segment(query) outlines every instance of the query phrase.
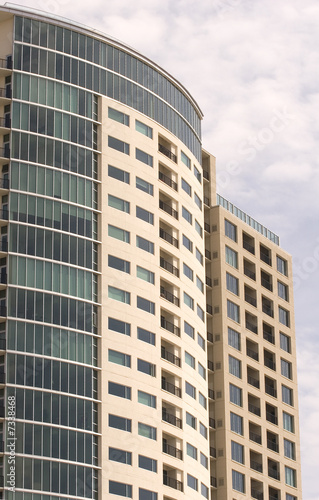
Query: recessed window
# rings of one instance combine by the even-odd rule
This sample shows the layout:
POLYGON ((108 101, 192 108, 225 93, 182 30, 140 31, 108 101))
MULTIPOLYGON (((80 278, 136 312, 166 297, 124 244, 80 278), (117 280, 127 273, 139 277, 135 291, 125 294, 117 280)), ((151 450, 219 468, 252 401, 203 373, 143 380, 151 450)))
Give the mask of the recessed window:
POLYGON ((283 359, 281 359, 281 374, 289 379, 292 379, 292 363, 289 362, 283 359))
POLYGON ((209 493, 209 490, 207 486, 202 483, 201 484, 201 495, 208 500, 209 496, 208 497, 209 493))
POLYGON ((132 485, 121 483, 115 481, 109 480, 109 493, 124 497, 131 498, 132 498, 132 485))
POLYGON ((283 259, 277 255, 277 271, 286 276, 288 276, 288 265, 286 260, 284 259, 283 259))
POLYGON ((206 370, 203 365, 199 362, 198 363, 198 371, 201 377, 206 380, 206 370))
POLYGON ((284 385, 282 385, 282 401, 287 404, 291 406, 293 406, 293 390, 284 385))
POLYGON ((185 321, 184 322, 184 332, 188 335, 193 339, 194 339, 194 329, 190 324, 185 321))
POLYGON ((289 414, 285 412, 283 412, 283 428, 288 431, 292 433, 294 433, 294 416, 289 414))
POLYGON ((194 199, 195 203, 198 207, 201 211, 202 209, 202 201, 199 196, 195 193, 194 194, 194 199))
POLYGON ((193 398, 196 399, 196 388, 191 384, 187 382, 185 382, 185 390, 186 394, 187 394, 193 398))
POLYGON ((108 118, 109 118, 127 126, 129 126, 129 115, 126 114, 110 107, 108 107, 108 118))
POLYGON ((118 139, 111 136, 108 136, 108 147, 109 147, 125 154, 128 155, 130 154, 130 148, 129 144, 122 141, 118 139))
POLYGON ((155 303, 148 300, 144 298, 137 296, 137 308, 149 313, 155 315, 155 303))
POLYGON ((188 442, 186 447, 187 449, 187 455, 196 460, 197 460, 197 448, 196 448, 189 443, 188 442))
POLYGON ((236 433, 240 435, 243 435, 243 418, 240 416, 232 412, 230 412, 231 430, 236 433))
POLYGON ((142 341, 143 341, 152 345, 155 345, 155 334, 149 331, 139 327, 137 327, 137 338, 142 341))
POLYGON ((242 406, 242 390, 238 387, 230 383, 229 385, 230 395, 230 402, 231 402, 239 406, 242 406))
POLYGON ((233 267, 237 269, 238 269, 238 256, 237 252, 231 249, 231 248, 227 246, 225 247, 226 257, 226 262, 233 267))
POLYGON ((208 468, 208 457, 206 456, 201 452, 200 453, 200 461, 201 465, 205 467, 207 470, 208 468))
POLYGON ((127 451, 115 448, 109 447, 109 460, 112 461, 123 463, 123 464, 132 465, 132 453, 127 451))
POLYGON ((153 129, 145 124, 137 120, 135 120, 135 130, 141 133, 147 137, 152 139, 153 137, 153 129))
POLYGON ((242 493, 245 493, 245 476, 241 473, 237 472, 239 471, 232 470, 232 487, 233 489, 242 493))
POLYGON ((192 224, 192 215, 183 205, 182 207, 182 217, 190 224, 192 224))
POLYGON ((154 284, 155 280, 155 274, 152 272, 146 269, 141 267, 142 266, 137 266, 136 269, 136 273, 137 277, 143 280, 152 284, 154 284))
POLYGON ((156 376, 156 368, 155 364, 153 364, 144 360, 140 359, 138 359, 137 362, 137 370, 141 372, 151 376, 154 377, 156 376))
POLYGON ((152 254, 154 254, 154 243, 150 241, 139 236, 136 236, 136 246, 139 248, 152 254))
POLYGON ((193 281, 193 271, 189 266, 184 263, 183 264, 183 271, 184 275, 188 277, 189 279, 193 281))
POLYGON ((205 396, 199 392, 199 403, 205 410, 207 407, 207 400, 205 396))
POLYGON ((155 492, 141 488, 139 488, 139 500, 158 500, 158 494, 155 492))
POLYGON ((278 296, 286 301, 289 301, 288 290, 288 286, 279 281, 278 282, 278 296))
POLYGON ((231 441, 231 454, 232 460, 233 460, 242 464, 244 464, 244 447, 240 444, 233 441, 231 441))
POLYGON ((195 358, 187 352, 185 352, 185 362, 194 369, 195 369, 195 358))
POLYGON ((184 303, 189 307, 192 309, 194 309, 194 299, 185 292, 184 293, 184 303))
POLYGON ((108 176, 118 180, 125 183, 130 184, 130 176, 129 172, 127 172, 114 166, 108 165, 108 176))
POLYGON ((128 304, 130 304, 130 293, 112 286, 108 286, 108 297, 111 299, 115 300, 128 304))
POLYGON ((154 408, 156 408, 156 396, 153 395, 142 391, 138 390, 138 402, 147 406, 154 408))
POLYGON ((136 177, 136 188, 137 188, 146 193, 153 196, 153 193, 154 189, 153 184, 150 183, 138 177, 136 177))
POLYGON ((110 225, 108 225, 108 234, 109 236, 124 242, 129 243, 130 243, 130 234, 129 232, 117 227, 110 225))
POLYGON ((199 305, 198 303, 197 305, 197 314, 199 318, 200 318, 203 322, 205 318, 205 314, 204 311, 199 305))
POLYGON ((280 348, 285 351, 289 353, 291 353, 291 341, 290 337, 280 332, 280 348))
POLYGON ((131 332, 131 326, 130 324, 120 320, 113 318, 109 317, 108 320, 108 329, 122 334, 130 336, 131 332))
POLYGON ((131 400, 131 387, 119 384, 109 381, 108 384, 108 394, 127 399, 131 400))
POLYGON ((236 331, 229 327, 228 328, 228 345, 229 345, 240 351, 241 350, 240 333, 236 331))
POLYGON ((285 466, 285 483, 290 486, 295 487, 297 486, 296 475, 296 470, 293 469, 287 466, 285 466))
POLYGON ((203 231, 202 227, 195 218, 195 229, 197 233, 198 233, 201 238, 203 237, 203 231))
POLYGON ((199 431, 202 436, 206 439, 207 439, 207 429, 205 425, 200 422, 199 425, 199 431))
POLYGON ((113 268, 126 273, 130 274, 130 262, 127 261, 111 255, 108 255, 108 266, 111 268, 113 268))
POLYGON ((181 181, 181 185, 183 190, 190 196, 191 196, 192 192, 191 186, 182 178, 181 181))
POLYGON ((203 255, 198 249, 197 247, 196 249, 196 259, 201 263, 199 264, 203 265, 203 255))
POLYGON ((194 174, 196 178, 198 181, 199 182, 201 183, 202 177, 200 172, 194 164, 194 174))
POLYGON ((297 497, 293 495, 286 493, 286 500, 297 500, 297 497))
POLYGON ((279 322, 284 325, 288 327, 290 326, 290 318, 289 311, 288 311, 284 309, 279 306, 278 308, 279 314, 279 322))
POLYGON ((231 239, 235 242, 237 242, 237 227, 226 219, 225 220, 225 235, 229 238, 231 239))
POLYGON ((206 347, 205 342, 204 336, 203 338, 198 332, 197 337, 198 341, 198 345, 205 351, 206 347))
POLYGON ((141 150, 137 148, 136 149, 136 159, 151 167, 153 167, 153 156, 152 156, 141 150))
POLYGON ((241 378, 241 361, 234 357, 230 355, 229 356, 229 373, 239 378, 241 378))
POLYGON ((191 426, 194 429, 196 429, 196 418, 191 414, 187 412, 186 413, 186 421, 187 425, 191 426))
POLYGON ((109 414, 109 427, 115 428, 121 430, 128 432, 131 432, 131 420, 126 418, 111 414, 109 414))
POLYGON ((127 367, 131 368, 131 356, 118 351, 116 351, 109 349, 108 352, 108 361, 117 364, 127 367))
POLYGON ((226 272, 226 282, 227 290, 228 290, 238 296, 239 294, 239 282, 237 278, 230 274, 231 273, 226 272))
POLYGON ((150 439, 155 440, 157 439, 157 430, 156 428, 139 422, 138 425, 138 434, 142 436, 150 439))
POLYGON ((291 440, 284 439, 284 456, 293 460, 295 460, 295 443, 290 441, 291 440))
POLYGON ((108 197, 108 205, 111 207, 124 212, 126 213, 130 213, 130 203, 122 199, 109 194, 108 197))
POLYGON ((191 166, 191 162, 189 157, 182 151, 181 152, 181 160, 190 170, 191 166))
POLYGON ((149 471, 157 473, 157 460, 141 455, 139 455, 138 458, 138 463, 139 468, 142 468, 149 471))
POLYGON ((237 322, 238 324, 240 321, 240 309, 238 305, 229 300, 227 300, 227 317, 237 322))
POLYGON ((154 214, 142 208, 143 207, 136 206, 136 217, 140 219, 153 225, 154 225, 154 214))
POLYGON ((192 241, 183 234, 183 245, 191 252, 193 252, 193 245, 192 241))
POLYGON ((189 474, 187 474, 187 486, 197 491, 198 491, 198 479, 189 474))

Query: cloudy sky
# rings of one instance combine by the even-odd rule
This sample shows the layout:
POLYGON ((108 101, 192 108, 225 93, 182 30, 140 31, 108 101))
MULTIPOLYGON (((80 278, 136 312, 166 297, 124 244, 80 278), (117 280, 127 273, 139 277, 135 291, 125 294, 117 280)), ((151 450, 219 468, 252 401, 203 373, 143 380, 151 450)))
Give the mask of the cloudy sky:
POLYGON ((319 126, 319 0, 89 0, 19 0, 19 4, 48 11, 74 20, 95 28, 133 47, 156 62, 177 78, 191 93, 204 112, 203 133, 203 146, 217 157, 218 189, 221 194, 281 236, 281 246, 294 256, 296 320, 297 333, 303 472, 303 500, 318 500, 319 436, 316 425, 319 420, 319 339, 317 322, 319 263, 319 175, 318 152, 319 126))

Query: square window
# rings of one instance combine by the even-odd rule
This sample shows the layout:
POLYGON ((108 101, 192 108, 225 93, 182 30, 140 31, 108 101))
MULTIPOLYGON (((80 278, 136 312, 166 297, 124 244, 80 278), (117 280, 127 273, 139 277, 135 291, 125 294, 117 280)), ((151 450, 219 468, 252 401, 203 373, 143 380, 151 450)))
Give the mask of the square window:
POLYGON ((287 404, 291 406, 293 406, 293 390, 289 388, 286 386, 282 385, 282 401, 287 404))
POLYGON ((296 475, 296 470, 293 469, 287 466, 285 466, 285 483, 290 486, 295 487, 297 486, 296 475))
POLYGON ((278 296, 288 302, 289 301, 288 294, 288 286, 279 281, 277 282, 278 286, 278 296))
POLYGON ((288 327, 290 326, 290 318, 289 311, 288 311, 284 309, 279 306, 278 308, 279 312, 279 322, 284 325, 288 327))
POLYGON ((187 451, 187 455, 196 460, 197 460, 197 448, 196 448, 189 443, 188 442, 186 447, 187 451))
POLYGON ((290 459, 295 460, 295 443, 290 441, 291 440, 284 439, 284 456, 290 459))
POLYGON ((292 433, 294 433, 294 416, 289 414, 285 412, 283 412, 283 428, 288 431, 292 433))

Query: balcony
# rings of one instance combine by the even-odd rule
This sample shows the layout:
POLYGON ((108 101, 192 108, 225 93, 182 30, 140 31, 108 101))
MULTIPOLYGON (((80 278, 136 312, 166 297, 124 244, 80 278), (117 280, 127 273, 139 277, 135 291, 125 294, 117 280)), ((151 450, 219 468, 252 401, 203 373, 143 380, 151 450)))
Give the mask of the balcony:
POLYGON ((264 262, 270 266, 272 265, 271 256, 271 250, 266 247, 265 247, 262 245, 260 245, 260 259, 264 262))
POLYGON ((211 260, 211 252, 209 250, 205 249, 205 257, 209 260, 211 260))
POLYGON ((262 473, 263 467, 262 468, 262 463, 259 462, 255 460, 251 459, 250 462, 250 468, 258 472, 262 473))
POLYGON ((256 334, 258 333, 257 319, 258 318, 246 312, 245 319, 245 324, 246 328, 256 334))
POLYGON ((280 476, 279 463, 268 460, 268 476, 274 479, 279 480, 280 480, 280 476))
POLYGON ((209 182, 210 175, 209 177, 209 173, 208 171, 203 169, 203 175, 204 179, 208 180, 209 182))
POLYGON ((173 180, 172 179, 172 178, 165 174, 161 171, 159 171, 159 180, 160 180, 170 187, 176 191, 177 191, 178 187, 177 183, 173 180))
POLYGON ((10 55, 5 58, 1 58, 0 61, 0 70, 10 70, 11 73, 12 67, 12 56, 10 55))
POLYGON ((204 222, 204 230, 208 233, 210 233, 211 232, 210 225, 209 223, 204 222))
POLYGON ((181 360, 180 358, 169 351, 163 346, 161 346, 161 358, 166 360, 171 363, 179 367, 181 366, 181 360))
POLYGON ((278 435, 270 432, 271 431, 267 431, 267 448, 277 453, 279 453, 279 448, 278 435))
POLYGON ((248 339, 246 339, 246 352, 247 356, 248 356, 256 361, 260 360, 259 359, 258 346, 259 345, 253 342, 248 339))
POLYGON ((248 408, 249 412, 259 416, 261 415, 260 404, 260 399, 250 394, 248 396, 248 408))
POLYGON ((263 338, 267 341, 273 344, 275 344, 275 338, 273 332, 274 332, 274 328, 269 325, 268 325, 265 323, 263 323, 263 338))
POLYGON ((255 307, 257 307, 256 291, 246 286, 245 287, 245 301, 249 303, 251 305, 255 307))
POLYGON ((171 383, 166 381, 166 379, 162 377, 162 383, 161 388, 166 391, 180 398, 181 398, 181 389, 175 385, 171 383))
POLYGON ((216 477, 211 476, 210 479, 210 484, 213 488, 217 488, 217 481, 216 477))
POLYGON ((262 311, 269 316, 273 318, 274 316, 273 306, 271 302, 267 300, 264 299, 264 296, 262 299, 262 311))
POLYGON ((209 197, 204 196, 204 204, 209 207, 210 207, 210 201, 209 197))
POLYGON ((206 312, 211 315, 213 315, 213 308, 210 304, 206 304, 206 312))
POLYGON ((265 392, 273 397, 277 398, 276 381, 265 376, 265 392))
POLYGON ((266 420, 274 424, 274 425, 278 425, 277 408, 271 405, 267 404, 266 405, 266 420))
POLYGON ((180 306, 180 302, 179 298, 162 286, 160 288, 160 296, 165 299, 177 306, 179 307, 180 306))
POLYGON ((177 336, 180 336, 180 328, 176 325, 169 321, 163 316, 161 316, 161 327, 177 336))
POLYGON ((0 127, 3 128, 11 128, 11 119, 9 115, 7 115, 3 117, 0 117, 0 127))
POLYGON ((176 219, 178 219, 178 211, 172 208, 172 206, 162 200, 159 200, 159 208, 167 213, 176 219))
POLYGON ((245 233, 243 233, 243 248, 245 249, 252 254, 255 254, 254 239, 245 233))
POLYGON ((9 189, 9 179, 7 178, 1 178, 0 181, 0 189, 7 190, 9 189))
POLYGON ((181 460, 183 460, 183 451, 169 444, 163 440, 162 449, 163 453, 169 454, 170 455, 181 460))
POLYGON ((212 333, 208 332, 207 333, 207 342, 208 340, 211 344, 212 343, 214 342, 213 335, 212 333))
POLYGON ((249 431, 249 439, 254 442, 258 444, 261 444, 262 442, 261 435, 256 433, 252 431, 249 431))
POLYGON ((213 371, 214 371, 214 363, 212 361, 208 360, 207 364, 208 370, 213 371))
POLYGON ((247 379, 248 383, 249 384, 259 389, 260 387, 260 383, 258 379, 251 375, 247 375, 247 379))
POLYGON ((167 157, 175 163, 177 163, 177 156, 167 147, 160 143, 159 143, 158 147, 158 151, 165 155, 167 157))
POLYGON ((254 264, 244 259, 244 274, 254 281, 256 281, 256 277, 255 266, 254 264))
POLYGON ((11 85, 6 85, 6 87, 1 87, 0 90, 0 99, 11 100, 12 96, 12 92, 11 85))
POLYGON ((3 147, 0 147, 0 157, 6 159, 6 160, 10 158, 10 151, 9 144, 7 144, 3 147))
POLYGON ((274 371, 276 371, 276 367, 275 356, 274 354, 267 352, 269 351, 264 351, 264 365, 274 371))
POLYGON ((159 232, 159 236, 166 241, 172 245, 177 248, 179 248, 179 244, 178 240, 166 231, 160 227, 159 232))
POLYGON ((181 429, 182 429, 182 420, 174 415, 174 414, 168 412, 168 411, 164 406, 162 409, 162 420, 181 429))
POLYGON ((210 417, 209 420, 209 427, 213 429, 216 429, 216 423, 215 419, 210 417))
POLYGON ((215 391, 212 389, 208 389, 208 395, 209 399, 214 400, 215 400, 215 391))
POLYGON ((280 490, 277 490, 273 488, 269 487, 269 500, 279 500, 281 499, 281 495, 280 490))
POLYGON ((6 306, 0 306, 0 317, 6 317, 7 315, 7 310, 6 306))
POLYGON ((210 457, 215 458, 216 458, 216 448, 212 447, 210 447, 210 457))
POLYGON ((254 479, 251 479, 251 497, 257 500, 263 500, 264 496, 263 495, 263 483, 254 479))
POLYGON ((179 277, 179 269, 166 260, 162 257, 160 257, 160 266, 163 270, 164 269, 172 274, 177 277, 179 277))
POLYGON ((259 490, 251 488, 251 497, 254 499, 259 500, 263 500, 264 496, 263 497, 263 492, 259 490))
POLYGON ((270 274, 263 272, 265 271, 261 271, 261 285, 265 288, 272 292, 273 291, 272 282, 272 278, 270 274))
MULTIPOLYGON (((174 478, 170 477, 165 474, 163 474, 163 484, 170 487, 182 492, 183 492, 183 483, 180 481, 174 478)), ((163 472, 165 472, 164 470, 163 472)))
POLYGON ((212 279, 209 277, 207 275, 205 281, 207 286, 212 287, 212 279))

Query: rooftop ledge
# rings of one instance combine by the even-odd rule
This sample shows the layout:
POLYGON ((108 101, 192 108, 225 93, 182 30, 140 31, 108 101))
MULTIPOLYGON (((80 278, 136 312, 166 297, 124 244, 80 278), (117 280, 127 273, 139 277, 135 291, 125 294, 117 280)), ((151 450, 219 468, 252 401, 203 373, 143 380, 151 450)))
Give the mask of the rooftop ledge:
POLYGON ((221 206, 227 210, 254 229, 274 243, 279 245, 279 237, 274 233, 248 215, 240 209, 224 198, 221 195, 217 194, 217 205, 221 206))

